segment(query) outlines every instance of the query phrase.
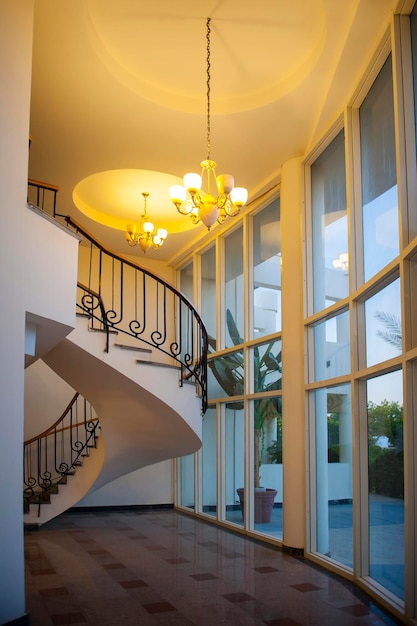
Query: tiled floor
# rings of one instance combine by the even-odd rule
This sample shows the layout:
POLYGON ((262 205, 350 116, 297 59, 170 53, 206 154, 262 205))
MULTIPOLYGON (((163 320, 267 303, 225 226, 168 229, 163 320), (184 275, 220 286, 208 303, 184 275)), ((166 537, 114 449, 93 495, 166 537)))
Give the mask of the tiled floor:
POLYGON ((142 512, 124 511, 114 512, 73 512, 65 514, 45 525, 40 530, 25 534, 27 612, 31 613, 31 626, 78 624, 93 624, 99 626, 148 626, 161 624, 172 626, 253 626, 257 625, 284 626, 378 626, 398 624, 361 592, 354 590, 349 584, 302 560, 285 555, 280 551, 171 510, 142 512))

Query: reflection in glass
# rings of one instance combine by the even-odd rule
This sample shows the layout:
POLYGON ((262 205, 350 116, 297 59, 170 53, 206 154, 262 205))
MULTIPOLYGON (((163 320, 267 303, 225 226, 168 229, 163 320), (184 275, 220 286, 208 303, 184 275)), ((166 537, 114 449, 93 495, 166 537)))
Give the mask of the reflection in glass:
POLYGON ((193 302, 193 262, 189 262, 180 272, 180 290, 186 297, 190 302, 193 302))
POLYGON ((253 298, 253 335, 255 339, 281 330, 281 255, 280 232, 280 204, 278 199, 254 216, 253 221, 253 285, 254 291, 253 298))
POLYGON ((237 351, 213 358, 208 361, 208 395, 210 399, 227 397, 228 396, 239 396, 243 395, 244 389, 244 370, 243 351, 237 351))
POLYGON ((216 516, 217 507, 216 496, 217 485, 216 482, 217 473, 216 464, 217 452, 216 447, 217 443, 216 438, 216 409, 209 406, 203 418, 202 433, 202 500, 203 512, 209 515, 216 516))
POLYGON ((254 520, 254 526, 257 531, 277 537, 282 537, 282 405, 281 396, 275 397, 265 397, 255 400, 253 404, 254 410, 254 482, 255 490, 253 494, 254 520))
POLYGON ((360 108, 361 173, 362 177, 362 213, 365 281, 373 276, 399 254, 398 208, 396 166, 393 92, 391 55, 389 56, 360 108))
POLYGON ((314 392, 315 404, 316 462, 316 551, 353 568, 352 479, 352 435, 350 385, 342 385, 337 387, 320 389, 314 392))
POLYGON ((281 389, 282 370, 281 341, 275 341, 257 346, 253 348, 254 382, 254 392, 273 391, 281 389))
POLYGON ((215 245, 201 255, 201 315, 213 345, 215 345, 216 329, 216 252, 215 245))
POLYGON ((193 509, 195 505, 194 486, 194 454, 183 456, 180 460, 181 488, 181 504, 186 507, 193 509))
POLYGON ((417 85, 417 4, 415 4, 413 8, 412 12, 410 16, 411 36, 412 50, 412 60, 413 82, 414 104, 414 113, 415 135, 416 153, 417 151, 417 85))
POLYGON ((243 300, 243 229, 240 227, 225 238, 225 305, 224 316, 226 323, 225 346, 230 347, 243 342, 244 313, 243 300), (233 328, 236 328, 236 336, 231 335, 231 327, 228 318, 230 315, 234 322, 233 328))
POLYGON ((365 321, 366 343, 366 365, 370 366, 399 355, 402 348, 402 332, 400 298, 400 281, 397 279, 365 302, 365 321))
MULTIPOLYGON (((181 337, 181 357, 186 358, 185 354, 188 354, 192 345, 192 340, 193 326, 189 308, 183 304, 181 307, 180 318, 180 327, 179 329, 180 333, 178 339, 181 337)), ((180 290, 190 302, 193 302, 193 263, 189 262, 180 272, 180 290)))
POLYGON ((226 520, 243 526, 243 516, 241 511, 237 494, 237 489, 243 487, 244 483, 244 417, 243 402, 239 403, 228 403, 225 408, 225 439, 224 443, 225 449, 225 487, 226 509, 226 520))
POLYGON ((311 167, 313 252, 314 312, 319 311, 347 296, 348 292, 348 231, 346 201, 345 163, 344 144, 344 134, 342 130, 311 167))
POLYGON ((404 599, 404 478, 403 431, 402 371, 397 371, 367 381, 368 450, 369 516, 369 573, 372 578, 400 598, 404 599))
POLYGON ((349 312, 346 311, 314 326, 314 380, 319 381, 350 373, 350 351, 349 328, 349 312))

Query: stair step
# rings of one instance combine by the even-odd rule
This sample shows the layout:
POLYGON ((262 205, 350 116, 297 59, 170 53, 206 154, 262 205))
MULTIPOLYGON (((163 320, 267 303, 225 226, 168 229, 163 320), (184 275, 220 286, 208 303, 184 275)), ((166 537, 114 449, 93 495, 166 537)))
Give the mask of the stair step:
POLYGON ((112 334, 116 335, 119 334, 117 330, 111 329, 105 330, 107 329, 95 328, 88 328, 89 332, 106 333, 112 334))
POLYGON ((126 344, 116 343, 113 346, 128 350, 135 351, 148 354, 152 354, 152 349, 148 348, 144 348, 139 346, 134 346, 126 344))
POLYGON ((172 369, 180 370, 180 366, 170 364, 154 362, 150 362, 146 360, 140 359, 136 359, 136 363, 145 363, 143 364, 151 365, 157 367, 162 367, 172 369))

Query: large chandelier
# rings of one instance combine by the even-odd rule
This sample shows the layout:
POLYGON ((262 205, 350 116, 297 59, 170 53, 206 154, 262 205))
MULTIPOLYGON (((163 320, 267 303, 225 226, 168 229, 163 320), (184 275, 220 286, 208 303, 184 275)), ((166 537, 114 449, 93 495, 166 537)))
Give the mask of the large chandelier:
POLYGON ((221 224, 228 216, 235 217, 246 203, 248 195, 247 189, 240 187, 234 187, 234 178, 231 174, 216 175, 216 163, 210 159, 210 86, 211 77, 210 72, 210 18, 207 18, 207 41, 207 158, 200 163, 201 174, 191 173, 186 174, 183 179, 183 186, 179 185, 171 186, 169 192, 170 198, 180 214, 189 216, 195 224, 202 222, 209 229, 216 221, 221 224))
POLYGON ((144 211, 141 217, 141 231, 137 228, 136 224, 128 224, 126 228, 125 237, 128 243, 131 247, 138 245, 145 254, 150 248, 157 249, 163 244, 168 234, 167 230, 163 228, 158 228, 155 234, 154 232, 155 228, 153 223, 149 219, 147 212, 147 199, 149 196, 149 192, 141 192, 144 199, 144 211))

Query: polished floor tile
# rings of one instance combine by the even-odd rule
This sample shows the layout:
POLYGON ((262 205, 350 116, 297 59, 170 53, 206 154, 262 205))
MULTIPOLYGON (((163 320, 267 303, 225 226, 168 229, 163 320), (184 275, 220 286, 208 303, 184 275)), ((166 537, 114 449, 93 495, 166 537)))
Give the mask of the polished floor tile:
POLYGON ((26 600, 32 626, 53 626, 57 624, 87 624, 99 626, 262 626, 392 626, 399 623, 383 611, 364 593, 347 582, 304 560, 284 554, 279 550, 171 510, 142 512, 130 510, 103 512, 85 512, 75 510, 62 515, 36 531, 25 533, 26 579, 26 600))

